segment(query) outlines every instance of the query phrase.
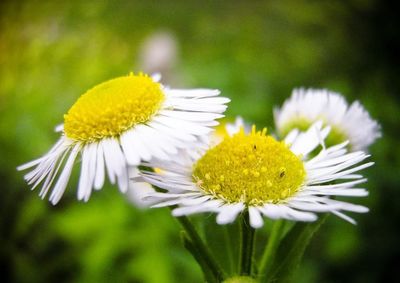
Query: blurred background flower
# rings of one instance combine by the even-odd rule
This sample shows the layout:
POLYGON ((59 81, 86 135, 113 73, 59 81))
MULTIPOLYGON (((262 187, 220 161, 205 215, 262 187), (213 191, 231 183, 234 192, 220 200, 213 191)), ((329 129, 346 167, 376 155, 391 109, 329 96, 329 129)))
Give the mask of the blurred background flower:
MULTIPOLYGON (((386 282, 396 270, 400 251, 397 228, 400 211, 397 201, 400 197, 399 184, 400 149, 398 145, 400 102, 398 20, 397 12, 383 1, 376 0, 324 1, 259 1, 251 6, 247 1, 224 2, 156 1, 25 1, 3 1, 0 5, 0 176, 2 181, 0 204, 0 266, 4 282, 202 282, 201 272, 179 241, 179 227, 168 210, 140 210, 134 207, 109 184, 86 204, 75 202, 75 190, 68 190, 61 204, 55 208, 29 190, 16 166, 45 152, 58 137, 52 129, 77 98, 90 87, 108 79, 135 71, 161 71, 167 83, 179 87, 205 87, 222 89, 222 95, 232 98, 227 114, 233 119, 237 114, 261 127, 273 125, 272 106, 281 105, 295 87, 327 88, 345 95, 348 101, 359 100, 382 127, 383 137, 369 149, 376 166, 365 171, 369 179, 367 186, 371 195, 362 202, 372 210, 366 215, 356 215, 358 226, 349 228, 349 224, 331 216, 314 239, 296 276, 296 282, 386 282)), ((223 249, 217 240, 208 242, 223 255, 223 249)), ((214 226, 214 218, 208 217, 203 227, 214 226)), ((216 235, 206 235, 207 239, 219 239, 216 235)), ((271 223, 267 222, 264 229, 267 233, 271 223)), ((259 241, 265 240, 264 234, 260 234, 259 241)), ((77 180, 77 171, 71 176, 77 180)))

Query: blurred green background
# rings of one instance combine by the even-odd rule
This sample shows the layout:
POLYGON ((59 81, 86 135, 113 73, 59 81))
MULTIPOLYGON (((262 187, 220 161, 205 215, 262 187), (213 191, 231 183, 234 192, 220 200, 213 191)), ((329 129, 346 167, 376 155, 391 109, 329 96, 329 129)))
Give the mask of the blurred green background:
MULTIPOLYGON (((232 118, 237 114, 261 126, 273 126, 272 107, 281 104, 294 87, 324 87, 343 93, 349 101, 359 100, 382 125, 383 136, 370 150, 376 165, 365 171, 371 196, 355 202, 370 206, 371 212, 365 215, 353 215, 359 223, 355 227, 331 215, 313 240, 296 275, 296 282, 387 282, 397 271, 400 252, 397 230, 400 217, 399 166, 400 162, 399 127, 399 23, 397 11, 381 0, 321 1, 210 1, 193 2, 151 1, 1 1, 0 8, 0 262, 2 282, 202 282, 201 272, 191 257, 180 244, 179 235, 180 228, 167 209, 143 210, 135 208, 115 187, 108 185, 101 191, 94 193, 87 204, 76 201, 76 174, 60 204, 54 207, 39 198, 23 181, 23 173, 15 171, 16 166, 44 154, 59 137, 52 128, 63 121, 63 115, 85 90, 105 80, 141 70, 145 64, 141 58, 143 43, 154 33, 168 34, 176 45, 176 57, 166 68, 165 78, 174 86, 218 88, 232 100, 227 115, 232 118)), ((211 241, 216 250, 220 243, 211 241)), ((212 215, 206 222, 215 222, 212 215)))

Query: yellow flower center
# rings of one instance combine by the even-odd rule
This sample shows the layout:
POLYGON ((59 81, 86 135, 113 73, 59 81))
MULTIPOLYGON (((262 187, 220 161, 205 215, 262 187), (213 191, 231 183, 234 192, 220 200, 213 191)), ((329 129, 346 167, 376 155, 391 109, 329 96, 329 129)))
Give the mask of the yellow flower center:
POLYGON ((137 75, 130 74, 130 75, 113 79, 100 84, 90 89, 79 98, 64 117, 64 129, 66 137, 83 142, 92 142, 100 140, 107 137, 117 137, 127 130, 138 124, 147 122, 159 109, 165 97, 160 84, 155 82, 147 75, 141 73, 137 75))
POLYGON ((194 165, 193 170, 193 179, 204 192, 212 195, 216 198, 222 199, 230 203, 242 201, 249 205, 260 205, 266 203, 277 203, 287 198, 297 192, 305 180, 306 174, 303 163, 287 146, 284 142, 278 142, 272 137, 266 135, 266 130, 256 132, 254 125, 251 134, 245 134, 243 130, 232 137, 226 137, 221 143, 207 151, 194 165))

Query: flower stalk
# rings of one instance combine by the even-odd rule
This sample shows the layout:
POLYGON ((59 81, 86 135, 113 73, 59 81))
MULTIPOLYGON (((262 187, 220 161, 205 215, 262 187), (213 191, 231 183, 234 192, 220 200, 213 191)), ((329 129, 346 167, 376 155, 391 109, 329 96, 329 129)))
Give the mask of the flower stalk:
POLYGON ((279 245, 285 222, 283 221, 285 220, 278 220, 273 223, 271 234, 268 240, 268 242, 261 259, 259 267, 259 276, 263 278, 268 278, 268 273, 269 273, 279 245))
POLYGON ((241 218, 240 228, 241 232, 241 250, 239 264, 239 275, 245 275, 252 276, 252 270, 253 256, 254 248, 255 230, 249 223, 249 213, 247 209, 242 215, 241 218))
POLYGON ((195 259, 198 255, 202 260, 208 267, 210 271, 217 281, 217 282, 221 282, 224 280, 225 276, 224 272, 221 268, 208 248, 203 241, 190 220, 185 216, 180 216, 182 217, 177 217, 177 219, 185 230, 193 244, 196 248, 197 256, 196 254, 195 259))

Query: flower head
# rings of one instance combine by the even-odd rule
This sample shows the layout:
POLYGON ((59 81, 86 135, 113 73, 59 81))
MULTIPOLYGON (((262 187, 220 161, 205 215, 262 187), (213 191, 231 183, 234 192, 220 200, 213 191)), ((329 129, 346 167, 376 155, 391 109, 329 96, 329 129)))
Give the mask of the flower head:
POLYGON ((294 89, 291 97, 283 105, 281 109, 276 108, 274 112, 276 127, 281 136, 285 136, 293 129, 306 130, 312 124, 319 120, 331 127, 331 131, 325 142, 328 145, 338 144, 348 140, 351 150, 366 150, 377 138, 381 136, 379 124, 371 118, 369 114, 358 101, 354 102, 349 106, 343 96, 337 93, 326 90, 310 89, 294 89))
POLYGON ((130 75, 109 80, 94 87, 82 95, 64 116, 64 124, 61 128, 62 134, 59 140, 47 154, 18 168, 20 170, 36 167, 25 176, 25 180, 34 188, 42 184, 40 194, 43 198, 53 186, 50 200, 54 204, 59 201, 65 190, 78 154, 82 156, 81 171, 78 188, 78 199, 87 201, 93 189, 101 189, 104 183, 106 170, 111 184, 117 182, 121 191, 126 192, 128 188, 128 166, 136 167, 143 161, 148 161, 153 158, 168 159, 181 149, 198 142, 201 135, 208 134, 211 130, 210 126, 218 124, 215 119, 223 117, 221 113, 225 111, 228 98, 218 97, 220 91, 207 89, 179 90, 165 87, 147 75, 141 73, 137 75, 130 75))
POLYGON ((197 159, 185 164, 161 162, 157 165, 166 170, 161 174, 143 171, 142 178, 147 182, 166 190, 166 192, 155 192, 148 195, 146 199, 159 202, 154 207, 174 205, 179 205, 172 211, 175 216, 185 215, 202 212, 214 212, 218 214, 217 223, 222 224, 233 222, 240 212, 247 209, 250 216, 250 224, 256 229, 263 225, 262 215, 274 219, 282 218, 299 221, 313 221, 317 219, 315 212, 331 212, 349 221, 354 221, 340 211, 366 212, 368 208, 333 199, 329 196, 367 196, 367 190, 352 187, 367 180, 353 173, 372 165, 372 162, 356 165, 369 156, 362 152, 347 153, 346 143, 328 148, 323 147, 317 155, 311 159, 304 159, 308 154, 319 146, 329 133, 329 128, 322 128, 322 123, 315 123, 306 133, 292 132, 286 141, 278 141, 266 134, 266 129, 257 132, 254 127, 247 135, 243 130, 232 136, 227 137, 217 145, 207 150, 197 159))

